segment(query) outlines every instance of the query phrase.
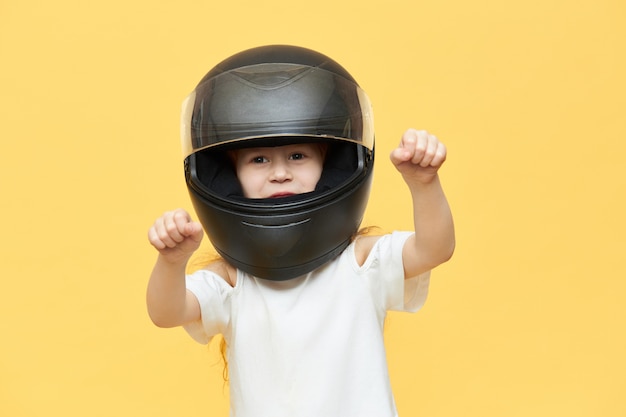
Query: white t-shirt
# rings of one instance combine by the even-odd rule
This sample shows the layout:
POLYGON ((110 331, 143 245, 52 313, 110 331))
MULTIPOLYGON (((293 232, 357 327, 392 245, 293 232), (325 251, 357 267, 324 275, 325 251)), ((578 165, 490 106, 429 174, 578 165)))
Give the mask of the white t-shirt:
POLYGON ((191 336, 200 343, 208 343, 215 334, 223 333, 228 345, 231 408, 230 415, 238 417, 396 417, 397 413, 390 385, 383 340, 383 325, 387 310, 416 312, 424 304, 428 290, 430 273, 404 281, 402 248, 410 232, 394 232, 379 239, 364 264, 359 266, 355 257, 353 244, 334 260, 304 276, 281 282, 260 279, 239 271, 235 288, 215 274, 203 269, 187 277, 187 286, 200 301, 202 320, 185 326, 191 336))

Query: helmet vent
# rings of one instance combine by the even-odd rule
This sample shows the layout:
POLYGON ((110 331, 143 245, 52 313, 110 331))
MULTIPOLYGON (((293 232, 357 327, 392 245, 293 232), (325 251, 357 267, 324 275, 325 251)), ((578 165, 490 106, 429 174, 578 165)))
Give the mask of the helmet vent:
POLYGON ((311 219, 307 218, 299 222, 281 225, 275 225, 269 226, 244 222, 242 224, 246 233, 246 238, 260 247, 264 247, 263 254, 264 257, 275 258, 281 257, 285 255, 298 244, 309 229, 311 219), (273 242, 269 246, 268 242, 273 242))
POLYGON ((265 89, 266 88, 277 88, 282 87, 301 78, 307 72, 312 68, 299 65, 269 64, 257 65, 238 70, 231 71, 231 74, 239 78, 247 84, 257 88, 265 89))

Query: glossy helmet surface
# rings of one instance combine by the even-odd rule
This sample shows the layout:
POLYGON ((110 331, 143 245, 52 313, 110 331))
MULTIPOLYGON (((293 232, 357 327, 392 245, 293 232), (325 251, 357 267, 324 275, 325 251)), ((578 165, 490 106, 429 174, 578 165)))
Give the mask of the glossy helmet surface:
POLYGON ((185 160, 185 178, 196 213, 215 249, 223 258, 234 266, 257 277, 272 280, 288 280, 308 273, 334 258, 346 248, 360 226, 370 192, 374 158, 374 141, 373 118, 369 99, 350 74, 331 58, 312 50, 293 46, 273 45, 243 51, 221 62, 204 77, 183 104, 181 130, 185 160), (275 199, 245 199, 231 161, 226 152, 231 149, 319 141, 328 143, 323 172, 314 192, 275 199))

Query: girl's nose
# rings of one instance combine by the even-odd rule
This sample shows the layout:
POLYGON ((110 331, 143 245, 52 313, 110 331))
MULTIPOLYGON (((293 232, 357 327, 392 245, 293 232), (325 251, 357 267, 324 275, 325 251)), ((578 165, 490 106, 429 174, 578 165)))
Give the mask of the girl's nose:
POLYGON ((291 172, 286 164, 281 162, 275 162, 272 167, 272 171, 270 176, 270 180, 274 182, 283 182, 291 180, 292 178, 291 172))

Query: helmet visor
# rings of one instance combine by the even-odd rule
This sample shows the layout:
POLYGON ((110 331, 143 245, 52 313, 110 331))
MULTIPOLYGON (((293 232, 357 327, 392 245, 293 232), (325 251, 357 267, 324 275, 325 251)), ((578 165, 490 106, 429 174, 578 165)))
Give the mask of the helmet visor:
POLYGON ((181 135, 184 158, 195 152, 215 146, 229 144, 246 146, 240 141, 269 138, 280 144, 280 138, 338 139, 358 143, 372 150, 374 143, 373 118, 371 104, 365 92, 354 82, 324 69, 298 64, 267 63, 247 66, 223 72, 200 83, 183 103, 181 119, 181 135))

